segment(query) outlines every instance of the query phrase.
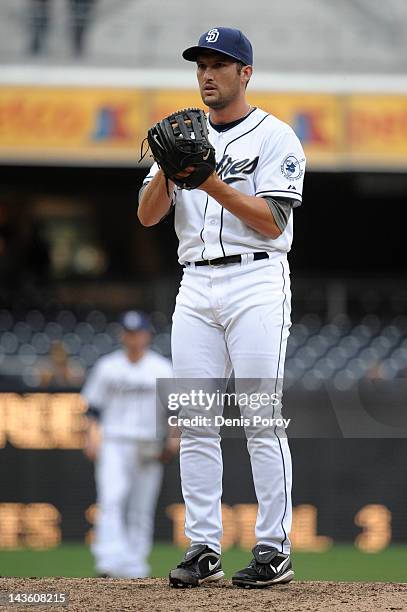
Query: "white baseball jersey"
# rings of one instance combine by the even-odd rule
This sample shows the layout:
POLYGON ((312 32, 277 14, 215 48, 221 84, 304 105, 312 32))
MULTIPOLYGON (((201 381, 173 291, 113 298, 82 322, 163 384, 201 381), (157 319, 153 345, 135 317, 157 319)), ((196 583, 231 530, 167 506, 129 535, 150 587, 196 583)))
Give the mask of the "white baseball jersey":
MULTIPOLYGON (((208 121, 209 138, 216 151, 217 172, 224 182, 243 193, 249 195, 292 198, 298 207, 302 200, 302 192, 305 164, 305 156, 300 142, 290 126, 273 116, 256 107, 243 121, 225 131, 217 132, 208 121)), ((178 255, 180 264, 231 255, 264 251, 285 253, 290 250, 293 236, 293 213, 284 231, 276 240, 261 235, 223 207, 214 199, 201 190, 197 189, 189 191, 176 187, 174 195, 175 213, 175 228, 179 241, 178 255)), ((144 182, 149 183, 159 168, 154 163, 144 182)))
POLYGON ((82 390, 82 395, 89 406, 97 409, 100 413, 105 437, 123 437, 144 440, 152 440, 157 439, 157 432, 165 432, 165 419, 166 415, 161 412, 157 413, 156 404, 156 378, 172 378, 172 368, 170 363, 167 359, 152 351, 147 351, 139 361, 134 363, 129 360, 124 350, 118 350, 100 358, 95 365, 82 390))

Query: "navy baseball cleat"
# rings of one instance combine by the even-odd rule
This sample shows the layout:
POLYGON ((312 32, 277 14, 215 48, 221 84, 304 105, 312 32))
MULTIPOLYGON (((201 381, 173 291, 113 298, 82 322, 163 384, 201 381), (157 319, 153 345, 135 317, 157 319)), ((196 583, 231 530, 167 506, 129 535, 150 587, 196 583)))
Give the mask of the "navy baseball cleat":
POLYGON ((232 578, 233 585, 244 588, 265 588, 275 584, 288 583, 293 579, 294 573, 289 555, 281 553, 275 548, 267 545, 259 544, 253 548, 253 558, 247 567, 235 573, 232 578))
POLYGON ((180 588, 196 587, 204 583, 216 581, 220 579, 224 576, 224 572, 222 571, 220 555, 215 552, 204 544, 197 544, 190 547, 186 552, 183 561, 174 569, 170 571, 169 578, 169 583, 171 587, 180 588))

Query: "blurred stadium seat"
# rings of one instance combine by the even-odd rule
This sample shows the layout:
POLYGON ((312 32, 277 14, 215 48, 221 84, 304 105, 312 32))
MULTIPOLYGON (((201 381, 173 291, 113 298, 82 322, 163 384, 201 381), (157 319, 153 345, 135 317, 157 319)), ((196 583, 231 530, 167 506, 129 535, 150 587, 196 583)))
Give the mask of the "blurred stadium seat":
MULTIPOLYGON (((287 351, 286 368, 286 387, 299 383, 311 390, 320 388, 329 381, 340 390, 348 389, 356 382, 363 378, 392 380, 407 375, 407 317, 393 313, 380 322, 371 312, 358 319, 351 319, 344 315, 332 322, 314 313, 305 313, 292 327, 287 351)), ((46 314, 32 309, 17 319, 14 312, 4 309, 0 313, 0 377, 18 376, 22 373, 31 386, 40 386, 40 379, 35 376, 27 376, 27 367, 35 368, 42 364, 52 345, 57 341, 61 342, 68 357, 80 365, 85 371, 91 367, 99 357, 116 349, 120 346, 118 333, 120 329, 113 314, 107 315, 99 310, 91 310, 87 313, 64 309, 49 319, 46 314)), ((154 312, 153 316, 156 332, 153 349, 166 356, 170 356, 170 327, 167 316, 161 312, 154 312)))
POLYGON ((35 49, 34 36, 44 36, 44 54, 37 56, 45 63, 72 63, 72 54, 80 54, 84 46, 84 61, 92 65, 146 67, 160 68, 181 65, 179 50, 194 41, 203 30, 219 25, 229 24, 244 30, 254 43, 256 50, 256 67, 262 70, 282 72, 292 71, 404 73, 407 65, 407 24, 404 16, 405 0, 388 0, 384 3, 367 0, 347 0, 337 3, 320 0, 294 0, 283 6, 281 2, 258 1, 256 12, 251 4, 240 0, 234 0, 232 15, 229 4, 209 0, 197 10, 191 10, 191 3, 186 0, 167 2, 163 0, 97 0, 3 0, 0 4, 0 56, 7 62, 22 62, 35 49), (86 35, 86 45, 81 39, 86 35), (262 25, 259 29, 259 17, 262 25))

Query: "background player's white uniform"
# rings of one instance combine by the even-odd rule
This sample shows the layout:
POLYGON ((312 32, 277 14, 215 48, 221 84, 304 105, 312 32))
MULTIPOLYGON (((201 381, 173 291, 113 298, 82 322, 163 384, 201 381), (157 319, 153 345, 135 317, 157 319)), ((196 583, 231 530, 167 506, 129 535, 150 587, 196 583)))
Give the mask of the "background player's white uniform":
POLYGON ((143 577, 149 574, 147 558, 151 549, 154 521, 154 514, 162 478, 163 467, 157 458, 162 449, 162 443, 157 436, 157 432, 165 433, 165 414, 156 414, 156 378, 172 378, 172 368, 168 360, 152 351, 147 351, 139 361, 132 363, 124 350, 119 350, 101 358, 94 367, 82 391, 82 395, 89 406, 99 411, 102 428, 102 442, 95 469, 98 509, 98 513, 92 550, 96 560, 96 568, 98 572, 120 577, 143 577))
MULTIPOLYGON (((275 240, 264 236, 249 227, 200 189, 188 191, 175 188, 175 228, 180 242, 178 254, 180 263, 186 264, 173 318, 172 349, 174 376, 181 378, 213 378, 229 376, 233 367, 236 378, 278 379, 280 392, 290 321, 290 283, 287 256, 293 238, 293 212, 283 233, 275 240), (238 254, 243 254, 241 263, 198 267, 193 262, 238 254), (268 252, 268 259, 254 261, 253 252, 268 252)), ((209 125, 209 138, 216 150, 217 170, 222 179, 236 189, 250 195, 292 198, 297 206, 301 204, 305 157, 300 142, 288 125, 259 109, 254 109, 247 117, 230 129, 219 132, 209 125)), ((219 436, 200 437, 199 442, 184 429, 181 442, 181 474, 183 493, 186 504, 186 533, 192 544, 205 543, 216 552, 220 552, 221 520, 222 463, 219 436)), ((248 445, 259 508, 256 526, 257 542, 273 546, 283 553, 290 553, 289 533, 291 526, 291 459, 287 438, 248 436, 248 445)), ((149 182, 157 170, 155 163, 145 181, 149 182)))

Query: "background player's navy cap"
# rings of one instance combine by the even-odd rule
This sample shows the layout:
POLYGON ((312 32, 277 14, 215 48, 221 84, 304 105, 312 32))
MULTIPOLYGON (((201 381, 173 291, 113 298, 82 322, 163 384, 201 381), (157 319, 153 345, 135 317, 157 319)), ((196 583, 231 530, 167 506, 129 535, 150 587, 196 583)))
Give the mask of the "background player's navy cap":
POLYGON ((144 313, 140 311, 127 311, 119 318, 119 322, 123 327, 127 331, 134 332, 144 330, 148 331, 152 331, 152 326, 149 317, 144 313))
POLYGON ((212 50, 229 56, 238 61, 242 62, 246 65, 253 65, 253 53, 252 46, 249 40, 240 30, 231 28, 221 27, 216 28, 212 28, 201 36, 197 46, 190 47, 183 52, 183 58, 189 61, 196 61, 198 54, 205 50, 212 50))

